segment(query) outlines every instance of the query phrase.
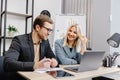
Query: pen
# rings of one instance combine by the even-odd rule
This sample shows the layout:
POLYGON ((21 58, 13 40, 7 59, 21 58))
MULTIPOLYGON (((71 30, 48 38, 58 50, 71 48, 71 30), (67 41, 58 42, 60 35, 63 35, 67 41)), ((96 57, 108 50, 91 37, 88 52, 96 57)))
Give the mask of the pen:
POLYGON ((49 60, 45 60, 44 62, 51 62, 49 60))

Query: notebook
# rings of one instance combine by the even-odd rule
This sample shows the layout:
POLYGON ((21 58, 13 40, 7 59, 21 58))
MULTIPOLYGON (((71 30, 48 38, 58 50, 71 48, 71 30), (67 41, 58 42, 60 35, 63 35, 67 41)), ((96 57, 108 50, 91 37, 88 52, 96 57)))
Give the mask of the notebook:
POLYGON ((104 58, 105 51, 86 51, 84 55, 82 55, 80 65, 79 66, 65 67, 64 69, 70 70, 76 72, 81 72, 94 70, 98 69, 102 64, 103 56, 104 58))

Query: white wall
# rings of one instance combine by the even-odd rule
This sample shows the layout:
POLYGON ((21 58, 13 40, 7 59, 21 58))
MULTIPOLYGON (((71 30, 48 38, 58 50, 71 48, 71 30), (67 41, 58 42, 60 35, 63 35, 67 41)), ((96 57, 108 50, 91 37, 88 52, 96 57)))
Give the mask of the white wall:
MULTIPOLYGON (((110 0, 91 0, 93 1, 92 6, 93 4, 92 9, 93 9, 92 14, 93 22, 92 20, 93 24, 92 22, 93 27, 92 25, 93 28, 92 31, 92 49, 95 50, 106 50, 104 51, 109 52, 109 47, 106 41, 110 34, 110 16, 109 18, 110 14, 110 0)), ((51 12, 52 16, 52 17, 55 21, 55 16, 56 14, 60 14, 61 10, 60 12, 60 0, 52 0, 52 2, 48 3, 47 1, 49 0, 45 0, 41 1, 37 0, 35 2, 35 15, 38 15, 40 12, 41 11, 45 9, 49 10, 51 12)), ((51 42, 53 39, 51 38, 50 37, 51 42)))
MULTIPOLYGON (((111 24, 110 35, 111 35, 117 32, 118 33, 120 33, 120 0, 111 0, 111 9, 112 19, 111 24)), ((120 46, 119 48, 115 48, 111 47, 110 48, 111 55, 113 52, 119 52, 120 54, 120 46)), ((115 63, 120 65, 120 56, 119 56, 116 61, 117 62, 115 63)))
POLYGON ((34 0, 35 4, 34 2, 34 17, 38 15, 39 15, 42 10, 49 10, 51 14, 51 16, 54 20, 55 19, 55 15, 58 14, 60 14, 61 11, 60 10, 61 0, 51 0, 50 2, 47 0, 34 0))
MULTIPOLYGON (((0 14, 1 12, 1 0, 0 1, 0 14)), ((1 17, 0 16, 0 18, 1 18, 1 17)))
MULTIPOLYGON (((23 17, 19 17, 18 15, 18 17, 11 15, 7 15, 6 26, 7 29, 8 27, 8 25, 12 25, 16 27, 18 30, 19 32, 15 35, 20 34, 24 34, 25 32, 25 18, 23 17)), ((7 10, 9 11, 21 13, 25 13, 25 9, 26 5, 25 4, 25 0, 6 0, 8 1, 7 4, 8 2, 7 6, 7 10)), ((6 44, 6 51, 9 47, 10 42, 11 44, 11 40, 9 39, 7 39, 6 44)), ((4 16, 3 14, 2 25, 3 25, 2 28, 2 36, 3 34, 4 28, 3 30, 4 26, 3 28, 4 24, 4 16)), ((8 31, 6 28, 6 36, 8 36, 8 31)), ((4 3, 3 2, 3 11, 5 7, 4 3)), ((4 2, 6 1, 4 0, 3 0, 4 2)), ((2 47, 1 49, 3 49, 2 47)))
MULTIPOLYGON (((102 50, 109 51, 109 47, 107 43, 106 44, 106 40, 110 35, 110 24, 109 20, 110 10, 110 0, 91 0, 93 1, 92 6, 93 4, 92 9, 93 9, 92 14, 93 21, 92 26, 93 26, 92 33, 92 49, 94 50, 98 49, 96 50, 102 50)), ((61 12, 60 5, 61 7, 61 0, 51 0, 50 2, 47 0, 34 0, 34 18, 38 15, 39 15, 42 10, 49 10, 51 14, 51 16, 55 23, 55 17, 58 13, 58 16, 61 12)), ((9 3, 8 4, 9 9, 13 11, 21 12, 25 12, 25 4, 24 0, 8 0, 9 3), (13 4, 14 2, 14 6, 13 4), (21 5, 22 3, 22 7, 21 5)), ((18 19, 20 20, 14 19, 17 21, 13 22, 10 22, 10 24, 14 24, 19 27, 20 33, 24 33, 23 27, 24 25, 22 21, 25 21, 21 18, 18 19), (22 31, 21 29, 22 26, 22 31), (21 23, 18 23, 19 22, 21 23)), ((50 42, 54 41, 53 40, 53 35, 51 35, 50 38, 50 42)), ((31 28, 31 27, 32 26, 28 27, 31 28)), ((10 17, 13 18, 15 17, 10 17)), ((31 6, 30 4, 29 6, 31 6)))
MULTIPOLYGON (((60 13, 60 5, 61 1, 60 3, 61 0, 52 0, 49 4, 48 0, 34 0, 34 18, 39 15, 42 10, 46 10, 50 11, 52 19, 55 21, 55 15, 60 13)), ((7 10, 10 11, 21 13, 25 13, 26 4, 25 1, 27 0, 8 0, 7 10), (14 2, 14 6, 13 4, 14 2)), ((18 25, 17 24, 18 28, 20 27, 20 28, 25 25, 21 23, 22 24, 18 24, 19 21, 20 23, 19 19, 15 19, 16 18, 20 18, 23 22, 24 20, 23 19, 25 18, 15 17, 15 18, 12 16, 14 20, 16 20, 16 22, 18 25)), ((29 14, 31 10, 31 0, 29 0, 29 11, 30 9, 29 14)), ((15 22, 9 21, 8 20, 8 24, 15 24, 16 26, 15 22)), ((18 29, 22 31, 22 32, 19 33, 24 33, 23 27, 22 30, 20 29, 18 29)), ((30 32, 29 30, 28 32, 30 32)))
POLYGON ((107 54, 109 51, 109 47, 106 41, 109 36, 110 32, 110 16, 109 18, 110 14, 110 0, 91 0, 93 1, 92 4, 92 33, 91 31, 92 35, 92 49, 95 50, 105 50, 107 54))
MULTIPOLYGON (((111 35, 117 32, 118 33, 120 33, 120 0, 111 0, 111 9, 112 19, 111 24, 110 35, 111 35)), ((114 51, 116 51, 120 52, 120 46, 119 48, 115 48, 111 47, 110 49, 112 54, 114 51)))
MULTIPOLYGON (((42 10, 46 10, 50 11, 51 15, 51 16, 55 23, 55 15, 59 14, 60 12, 60 6, 61 0, 54 0, 50 1, 50 4, 48 0, 34 0, 34 18, 39 15, 42 10)), ((20 32, 15 35, 21 34, 24 34, 25 32, 25 27, 24 29, 25 25, 25 18, 23 17, 19 17, 8 15, 7 18, 7 28, 9 24, 12 25, 14 25, 18 30, 20 32)), ((26 0, 7 0, 8 1, 7 10, 9 11, 21 13, 25 13, 26 5, 26 0), (14 2, 14 6, 13 4, 14 2)), ((28 26, 29 24, 28 29, 28 33, 31 32, 31 21, 28 21, 28 26)), ((11 42, 11 40, 9 39, 5 42, 7 42, 6 49, 6 50, 8 49, 11 42)), ((29 0, 29 14, 32 14, 30 13, 31 11, 31 5, 32 7, 31 1, 33 0, 29 0)), ((53 35, 52 35, 48 38, 50 38, 50 43, 52 43, 53 37, 53 35)), ((3 32, 3 27, 2 29, 2 34, 3 32)), ((7 36, 7 31, 6 34, 7 36)), ((6 0, 4 0, 2 0, 4 1, 6 0)))
MULTIPOLYGON (((51 15, 52 20, 53 18, 53 20, 55 24, 55 19, 56 15, 62 14, 61 13, 61 0, 51 0, 49 3, 49 0, 33 0, 35 1, 34 6, 34 18, 38 15, 39 15, 42 10, 46 10, 50 11, 51 15)), ((53 44, 54 33, 53 35, 54 31, 49 37, 49 40, 52 47, 53 47, 52 42, 53 44)))

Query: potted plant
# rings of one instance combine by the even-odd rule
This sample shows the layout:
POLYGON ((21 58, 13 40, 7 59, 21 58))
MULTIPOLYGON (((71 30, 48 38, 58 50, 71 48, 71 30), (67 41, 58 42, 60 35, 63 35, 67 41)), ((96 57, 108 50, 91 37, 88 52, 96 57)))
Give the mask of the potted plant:
POLYGON ((7 29, 8 29, 8 36, 14 36, 15 33, 18 32, 18 31, 16 27, 12 25, 9 25, 7 29))

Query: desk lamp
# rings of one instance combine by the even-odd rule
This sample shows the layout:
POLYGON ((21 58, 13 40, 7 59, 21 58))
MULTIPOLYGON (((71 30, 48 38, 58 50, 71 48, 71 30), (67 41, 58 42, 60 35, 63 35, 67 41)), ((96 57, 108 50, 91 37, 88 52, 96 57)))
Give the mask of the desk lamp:
MULTIPOLYGON (((108 44, 111 46, 115 48, 118 48, 120 43, 120 34, 119 33, 115 33, 108 39, 107 40, 108 44)), ((118 56, 120 55, 117 51, 117 54, 115 51, 113 54, 113 58, 112 62, 114 62, 114 61, 117 57, 118 56)), ((118 65, 119 66, 120 68, 120 65, 118 65)))
POLYGON ((112 35, 107 41, 109 45, 115 48, 118 48, 120 43, 120 34, 118 33, 116 33, 112 35))

